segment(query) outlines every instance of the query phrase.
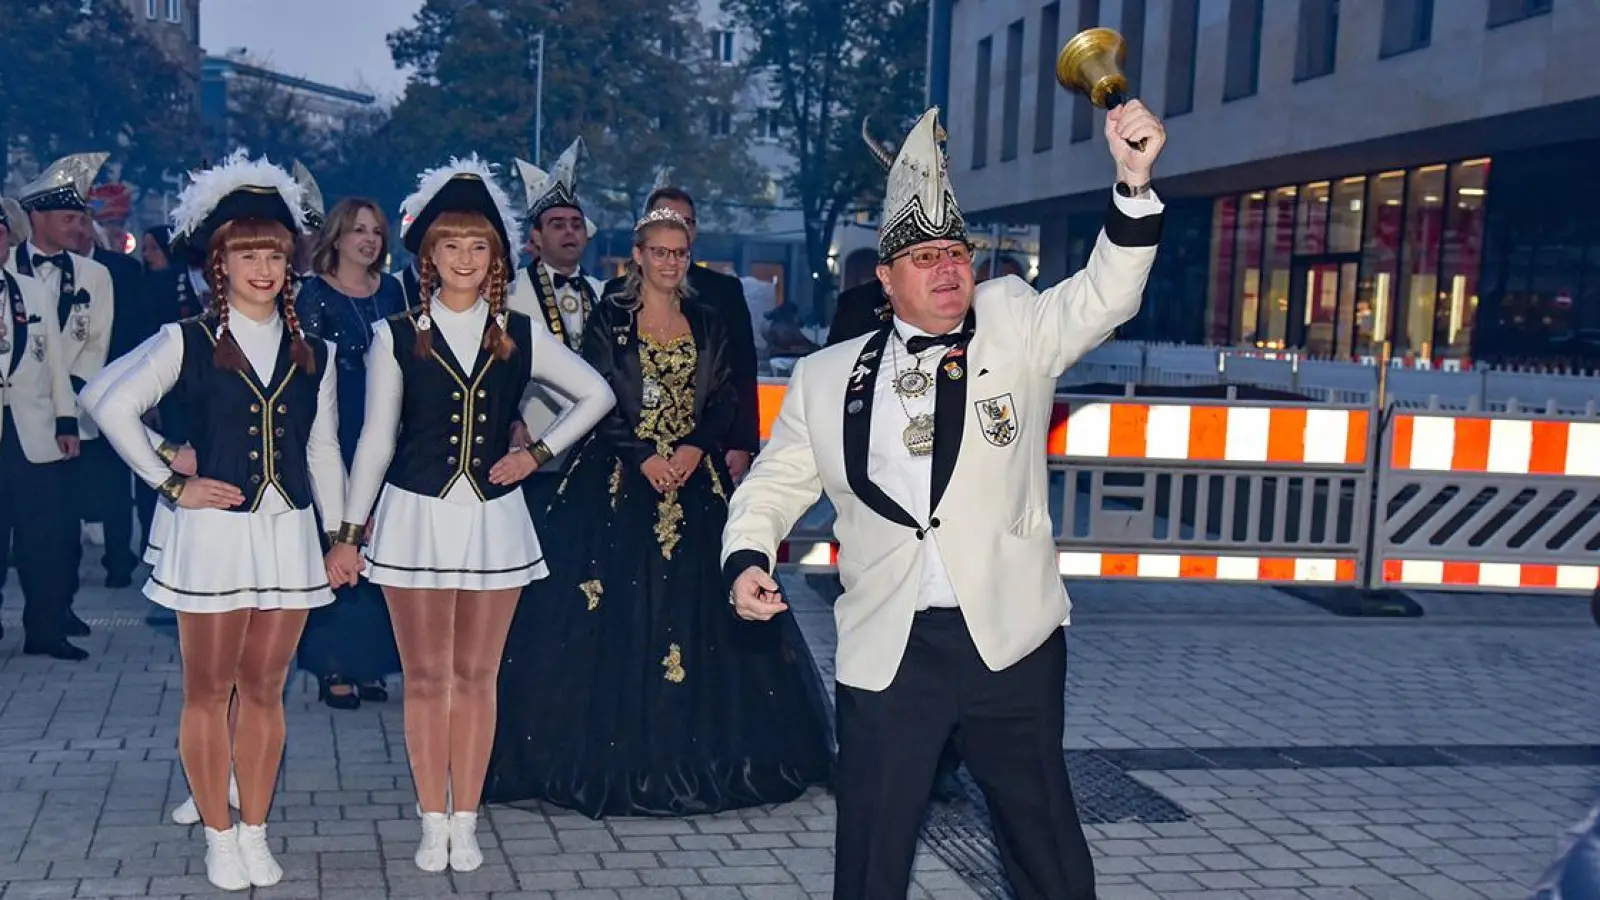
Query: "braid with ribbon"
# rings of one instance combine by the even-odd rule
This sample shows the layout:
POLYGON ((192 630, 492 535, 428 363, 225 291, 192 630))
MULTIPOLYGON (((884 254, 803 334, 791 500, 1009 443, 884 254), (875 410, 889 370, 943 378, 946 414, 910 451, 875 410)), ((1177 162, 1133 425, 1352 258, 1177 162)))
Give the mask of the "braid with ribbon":
POLYGON ((229 329, 230 308, 227 301, 226 278, 224 267, 225 250, 218 245, 210 254, 210 264, 206 271, 206 279, 211 291, 211 310, 217 321, 212 363, 219 368, 234 372, 244 372, 247 362, 242 350, 229 329))
POLYGON ((306 374, 315 374, 316 370, 315 356, 301 325, 295 304, 300 283, 291 274, 287 274, 282 294, 282 306, 284 321, 291 334, 291 360, 306 374))
POLYGON ((487 287, 490 321, 484 335, 483 348, 491 352, 495 358, 504 361, 515 351, 516 345, 507 330, 508 317, 506 311, 508 282, 506 261, 498 255, 490 265, 487 277, 487 287))
POLYGON ((431 302, 433 294, 438 288, 439 279, 434 265, 429 255, 423 255, 419 261, 419 291, 418 314, 416 318, 416 338, 413 350, 418 357, 425 358, 429 356, 432 350, 432 333, 431 302))

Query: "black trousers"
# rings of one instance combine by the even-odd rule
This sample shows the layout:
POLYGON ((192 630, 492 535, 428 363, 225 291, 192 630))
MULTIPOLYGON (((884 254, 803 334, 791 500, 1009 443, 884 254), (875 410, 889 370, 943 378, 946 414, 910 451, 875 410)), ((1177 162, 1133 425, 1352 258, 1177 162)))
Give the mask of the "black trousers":
POLYGON ((985 796, 1004 867, 1019 900, 1093 900, 1095 894, 1092 858, 1077 815, 1062 747, 1064 724, 1065 637, 1060 631, 1026 658, 999 672, 990 671, 979 656, 959 611, 940 609, 917 614, 898 673, 886 691, 874 692, 838 685, 836 693, 839 751, 835 788, 838 815, 834 900, 898 900, 907 896, 917 841, 942 751, 949 737, 985 796))
POLYGON ((0 544, 16 568, 24 600, 23 627, 30 642, 49 643, 61 640, 71 594, 71 561, 66 552, 63 534, 69 524, 77 537, 76 521, 64 503, 65 462, 34 464, 25 459, 10 410, 4 411, 3 434, 0 438, 0 544))
MULTIPOLYGON (((139 558, 133 551, 133 475, 105 438, 81 441, 81 456, 67 464, 69 501, 79 520, 103 524, 105 544, 102 564, 108 575, 130 576, 139 558)), ((76 589, 76 574, 81 567, 83 543, 79 529, 72 529, 69 542, 76 589)))

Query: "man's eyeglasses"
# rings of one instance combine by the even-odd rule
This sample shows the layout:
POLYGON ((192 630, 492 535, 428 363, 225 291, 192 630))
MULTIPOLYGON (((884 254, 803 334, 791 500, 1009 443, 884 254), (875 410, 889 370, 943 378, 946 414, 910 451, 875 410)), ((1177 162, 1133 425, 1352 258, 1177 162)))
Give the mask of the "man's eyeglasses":
POLYGON ((670 259, 674 261, 683 261, 687 259, 690 251, 685 248, 672 248, 650 245, 643 248, 649 252, 652 259, 658 262, 664 262, 670 259))
POLYGON ((889 258, 886 262, 890 264, 901 258, 909 258, 914 267, 921 269, 929 269, 934 267, 947 257, 957 265, 971 264, 973 258, 972 249, 968 244, 957 244, 944 247, 922 247, 907 251, 889 258))

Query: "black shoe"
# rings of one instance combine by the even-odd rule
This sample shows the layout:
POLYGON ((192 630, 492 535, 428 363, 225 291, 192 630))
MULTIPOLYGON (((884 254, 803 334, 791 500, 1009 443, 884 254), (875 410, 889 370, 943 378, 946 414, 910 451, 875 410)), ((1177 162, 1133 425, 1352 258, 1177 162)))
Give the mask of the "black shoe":
POLYGON ((108 589, 120 589, 129 587, 133 584, 132 573, 108 573, 105 584, 108 589))
POLYGON ((25 640, 23 651, 25 655, 36 656, 46 656, 65 661, 85 661, 89 656, 88 652, 71 644, 64 638, 53 641, 40 641, 36 642, 30 638, 25 640))
POLYGON ((373 702, 387 702, 390 698, 382 679, 358 685, 358 695, 362 701, 373 702))
POLYGON ((66 637, 86 637, 92 633, 91 627, 73 612, 69 610, 63 630, 66 637))
POLYGON ((362 699, 356 687, 339 676, 330 676, 319 681, 319 699, 330 708, 341 710, 352 710, 359 709, 362 699), (333 687, 344 686, 351 689, 347 692, 334 694, 333 687))

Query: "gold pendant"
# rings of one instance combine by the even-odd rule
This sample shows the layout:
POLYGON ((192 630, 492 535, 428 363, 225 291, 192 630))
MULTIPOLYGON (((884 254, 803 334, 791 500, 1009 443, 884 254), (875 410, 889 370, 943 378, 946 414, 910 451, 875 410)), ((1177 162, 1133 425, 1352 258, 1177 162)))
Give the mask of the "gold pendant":
POLYGON ((932 455, 934 447, 934 417, 930 414, 913 415, 903 432, 903 443, 914 458, 932 455))
POLYGON ((576 313, 580 309, 578 299, 570 293, 560 300, 560 306, 563 311, 569 314, 576 313))

